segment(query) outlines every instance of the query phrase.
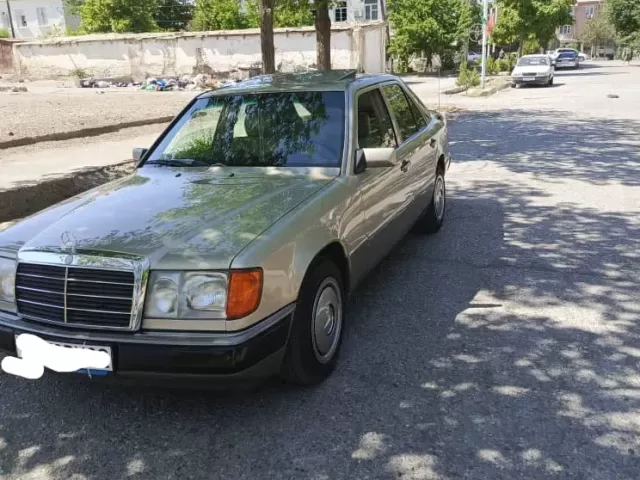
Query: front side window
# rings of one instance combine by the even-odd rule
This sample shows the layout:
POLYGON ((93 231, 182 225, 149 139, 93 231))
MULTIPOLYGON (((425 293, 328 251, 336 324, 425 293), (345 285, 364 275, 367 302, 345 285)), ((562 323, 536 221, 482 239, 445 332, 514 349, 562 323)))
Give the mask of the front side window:
POLYGON ((375 89, 364 93, 359 96, 357 102, 357 128, 358 148, 395 148, 397 144, 390 116, 379 90, 375 89))
POLYGON ((267 166, 290 167, 341 167, 344 137, 345 109, 344 92, 298 92, 228 95, 198 99, 163 139, 161 143, 150 155, 147 164, 165 164, 173 166, 210 166, 214 165, 254 167, 267 166))
POLYGON ((404 141, 419 131, 421 127, 417 122, 408 99, 400 85, 396 84, 383 86, 383 91, 388 101, 390 108, 398 123, 402 136, 404 141))

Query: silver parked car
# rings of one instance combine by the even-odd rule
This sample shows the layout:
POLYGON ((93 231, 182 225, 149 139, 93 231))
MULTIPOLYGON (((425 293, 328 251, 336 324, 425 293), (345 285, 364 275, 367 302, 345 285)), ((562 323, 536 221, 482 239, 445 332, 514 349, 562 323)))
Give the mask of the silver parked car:
POLYGON ((0 349, 10 354, 2 362, 6 371, 37 379, 45 369, 119 377, 150 376, 227 380, 262 378, 278 372, 294 383, 309 385, 320 382, 334 370, 344 331, 346 300, 356 286, 411 228, 428 233, 439 231, 445 217, 445 175, 450 163, 446 121, 437 113, 427 109, 401 80, 391 75, 356 76, 354 72, 336 71, 256 77, 197 96, 148 150, 135 150, 138 166, 133 174, 62 202, 17 223, 0 234, 0 349), (19 366, 28 357, 32 371, 19 366), (82 356, 89 349, 102 357, 82 356))

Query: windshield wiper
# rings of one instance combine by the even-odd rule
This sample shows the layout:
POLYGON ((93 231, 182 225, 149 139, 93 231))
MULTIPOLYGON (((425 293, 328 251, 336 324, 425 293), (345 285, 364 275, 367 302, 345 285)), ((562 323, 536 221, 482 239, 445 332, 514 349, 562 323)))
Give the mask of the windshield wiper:
MULTIPOLYGON (((146 162, 147 165, 159 165, 173 167, 208 167, 212 166, 212 165, 202 160, 192 159, 160 159, 146 162)), ((215 165, 221 165, 220 163, 215 165)))

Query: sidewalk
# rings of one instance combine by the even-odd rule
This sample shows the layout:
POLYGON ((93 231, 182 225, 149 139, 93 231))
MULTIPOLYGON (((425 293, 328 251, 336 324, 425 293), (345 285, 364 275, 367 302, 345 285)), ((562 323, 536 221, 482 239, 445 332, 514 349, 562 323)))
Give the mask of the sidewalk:
POLYGON ((63 177, 79 171, 109 166, 131 160, 132 151, 133 147, 149 147, 161 132, 164 125, 131 129, 124 134, 119 133, 61 142, 46 142, 24 147, 0 150, 0 192, 33 184, 59 177, 63 177))
POLYGON ((154 142, 164 125, 151 126, 134 128, 106 135, 58 142, 48 142, 10 149, 0 150, 0 223, 30 215, 53 204, 126 174, 133 169, 132 158, 132 149, 136 147, 148 147, 154 142))

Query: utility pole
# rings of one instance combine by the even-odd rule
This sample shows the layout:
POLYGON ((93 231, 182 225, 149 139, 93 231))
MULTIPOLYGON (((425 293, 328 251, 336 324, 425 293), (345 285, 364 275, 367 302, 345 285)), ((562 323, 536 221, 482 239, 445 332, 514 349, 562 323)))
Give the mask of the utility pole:
POLYGON ((8 14, 8 18, 10 26, 12 38, 16 39, 16 37, 12 16, 10 2, 9 0, 6 0, 7 10, 8 14))
POLYGON ((486 75, 487 53, 487 34, 488 12, 488 0, 483 0, 483 7, 482 30, 482 57, 481 80, 481 85, 483 89, 485 87, 486 75))

